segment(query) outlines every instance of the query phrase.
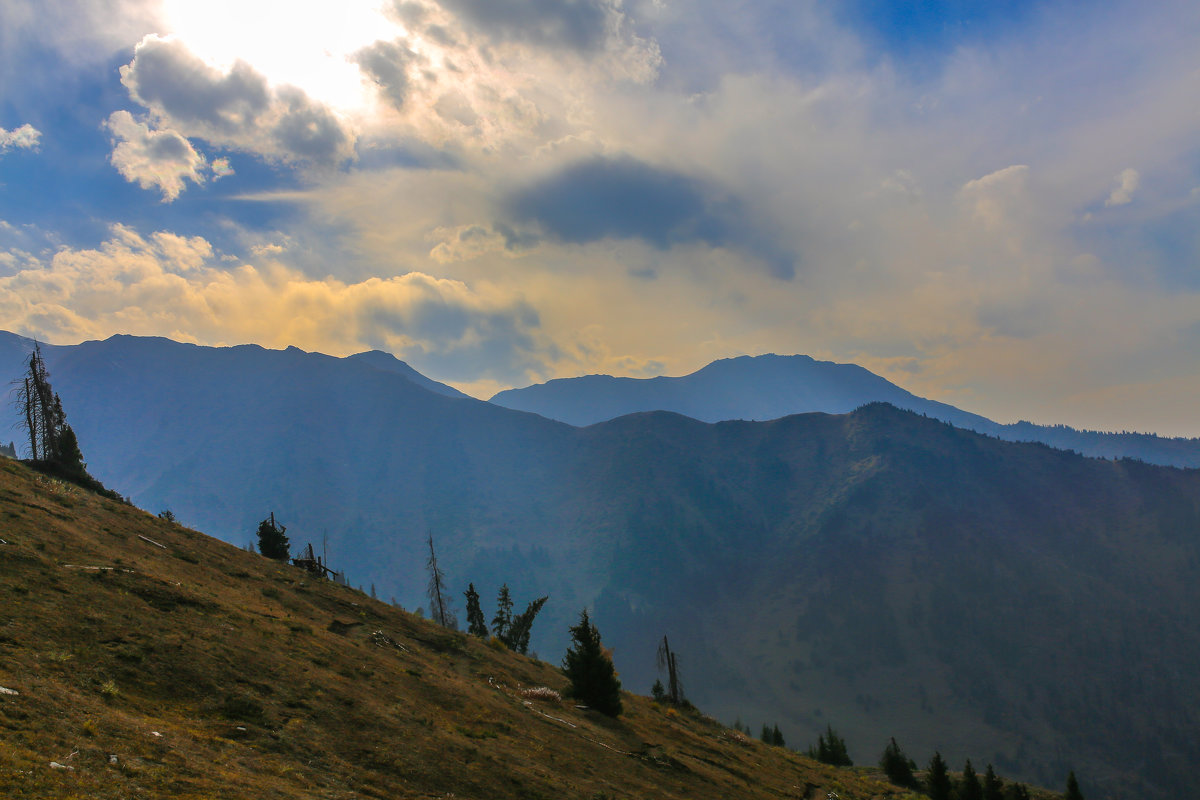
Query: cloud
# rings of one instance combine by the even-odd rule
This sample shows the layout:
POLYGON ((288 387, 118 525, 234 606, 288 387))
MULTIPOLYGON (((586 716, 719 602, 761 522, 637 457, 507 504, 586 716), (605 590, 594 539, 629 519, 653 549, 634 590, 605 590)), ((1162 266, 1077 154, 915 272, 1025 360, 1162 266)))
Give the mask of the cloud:
POLYGON ((12 275, 0 277, 0 315, 13 330, 52 341, 75 341, 120 333, 159 335, 208 344, 254 342, 275 347, 290 345, 341 354, 377 347, 420 362, 435 358, 445 377, 511 379, 537 370, 551 345, 540 330, 539 314, 516 293, 490 285, 472 287, 463 282, 413 272, 389 278, 373 277, 356 283, 308 278, 273 257, 286 256, 285 248, 260 249, 256 262, 229 267, 206 239, 160 231, 145 237, 126 225, 113 225, 109 239, 94 249, 63 248, 45 261, 22 260, 12 275))
POLYGON ((972 210, 974 220, 990 231, 1001 229, 1011 220, 1012 216, 1025 208, 1026 193, 1029 177, 1029 165, 1012 165, 964 183, 959 195, 972 210))
POLYGON ((585 52, 598 49, 623 21, 619 2, 608 0, 441 0, 441 5, 456 14, 475 31, 497 40, 526 42, 542 46, 561 47, 585 52))
POLYGON ((235 172, 231 165, 228 157, 221 157, 213 160, 211 164, 211 171, 214 180, 232 176, 235 172))
POLYGON ((29 124, 24 124, 9 132, 0 126, 0 155, 12 148, 31 150, 37 150, 42 133, 29 124))
POLYGON ((134 60, 120 68, 121 80, 135 100, 165 116, 186 125, 199 127, 216 135, 234 136, 255 127, 258 120, 269 108, 271 98, 265 78, 244 61, 238 61, 224 74, 193 55, 182 40, 148 35, 136 46, 134 60))
POLYGON ((381 92, 396 109, 402 108, 405 102, 409 85, 409 79, 407 73, 408 66, 418 60, 416 54, 406 46, 403 40, 394 41, 377 41, 358 51, 351 58, 379 88, 381 92))
POLYGON ((120 68, 121 80, 132 98, 150 110, 161 128, 171 128, 190 138, 195 136, 217 145, 236 148, 278 160, 327 167, 336 166, 352 157, 355 134, 326 106, 311 99, 302 89, 292 86, 270 87, 265 77, 243 61, 236 61, 225 71, 216 69, 193 54, 182 40, 150 34, 137 45, 132 62, 120 68))
POLYGON ((1129 204, 1133 198, 1133 194, 1139 186, 1140 176, 1137 170, 1128 168, 1121 171, 1115 178, 1116 185, 1105 202, 1104 206, 1109 207, 1129 204))
POLYGON ((428 254, 435 262, 447 264, 475 259, 488 254, 496 253, 511 256, 522 255, 536 247, 541 238, 532 233, 518 231, 506 225, 499 223, 489 227, 477 224, 462 225, 451 228, 437 227, 429 237, 439 241, 428 254))
POLYGON ((183 136, 172 130, 153 130, 148 125, 137 121, 127 110, 113 112, 104 125, 114 136, 114 147, 109 159, 123 177, 145 189, 156 189, 162 192, 164 202, 174 201, 185 188, 185 179, 201 185, 205 179, 206 159, 183 136))
POLYGON ((554 239, 573 244, 585 244, 608 238, 639 239, 663 251, 680 244, 701 243, 709 246, 740 248, 765 261, 777 278, 793 277, 795 257, 777 249, 736 198, 706 182, 681 173, 656 167, 630 158, 599 158, 577 162, 508 198, 508 211, 521 222, 536 222, 554 239))

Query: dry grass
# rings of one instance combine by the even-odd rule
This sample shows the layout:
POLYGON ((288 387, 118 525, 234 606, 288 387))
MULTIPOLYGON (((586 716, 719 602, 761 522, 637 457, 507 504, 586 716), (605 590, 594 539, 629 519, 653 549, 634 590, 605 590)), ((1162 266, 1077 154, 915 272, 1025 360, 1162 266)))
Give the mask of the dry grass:
POLYGON ((867 772, 824 767, 796 754, 754 742, 698 714, 666 715, 645 698, 626 695, 624 716, 613 721, 552 698, 566 687, 559 669, 445 630, 345 587, 328 583, 126 506, 35 474, 15 462, 0 459, 0 561, 0 685, 19 694, 0 693, 0 794, 7 798, 546 798, 822 798, 831 790, 845 800, 907 796, 867 772))

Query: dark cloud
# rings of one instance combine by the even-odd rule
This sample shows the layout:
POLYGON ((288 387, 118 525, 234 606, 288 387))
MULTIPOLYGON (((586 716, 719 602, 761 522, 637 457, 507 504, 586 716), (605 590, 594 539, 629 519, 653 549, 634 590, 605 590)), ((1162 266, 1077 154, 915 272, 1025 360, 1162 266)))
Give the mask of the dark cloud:
POLYGON ((503 237, 506 250, 513 252, 521 252, 533 249, 540 243, 541 239, 537 234, 527 231, 520 231, 502 223, 496 223, 493 227, 494 231, 503 237))
POLYGON ((346 155, 351 145, 350 139, 335 116, 322 104, 313 103, 304 92, 292 87, 286 87, 277 93, 285 109, 273 128, 272 133, 284 150, 303 159, 317 163, 336 163, 346 155))
POLYGON ((779 248, 746 211, 742 202, 708 183, 677 172, 660 169, 630 158, 615 159, 599 158, 571 165, 553 176, 508 198, 507 212, 523 222, 538 222, 550 237, 567 243, 582 244, 607 238, 640 239, 663 251, 679 244, 698 243, 747 251, 766 263, 775 276, 788 279, 794 276, 795 255, 779 248))
POLYGON ((402 108, 407 96, 409 81, 406 66, 417 58, 414 53, 400 41, 377 41, 353 54, 353 60, 380 89, 381 93, 398 109, 402 108))
POLYGON ((522 301, 503 308, 486 309, 461 305, 454 298, 429 297, 400 315, 381 309, 360 318, 360 334, 370 347, 386 350, 393 346, 393 336, 402 335, 413 343, 405 357, 415 363, 436 362, 439 373, 453 380, 476 380, 482 377, 508 382, 517 381, 543 366, 542 359, 548 347, 553 355, 558 352, 540 333, 540 320, 537 311, 522 301))
POLYGON ((269 108, 271 99, 265 78, 244 62, 236 61, 228 74, 223 74, 198 59, 181 41, 149 36, 136 48, 134 61, 120 69, 123 82, 134 98, 144 105, 158 109, 176 120, 205 124, 223 133, 230 134, 242 131, 253 124, 269 108))
POLYGON ((604 43, 612 27, 612 21, 620 15, 618 5, 610 0, 441 0, 441 5, 459 16, 461 20, 483 35, 496 40, 515 41, 543 46, 562 47, 579 51, 591 51, 599 49, 604 43))
POLYGON ((235 62, 228 72, 220 72, 199 59, 181 41, 149 35, 136 47, 134 59, 121 69, 121 79, 133 98, 153 111, 160 123, 179 130, 185 136, 202 138, 221 145, 257 150, 263 140, 276 145, 262 154, 319 165, 337 165, 353 155, 352 135, 328 107, 311 99, 299 88, 288 86, 272 89, 264 76, 242 61, 235 62))

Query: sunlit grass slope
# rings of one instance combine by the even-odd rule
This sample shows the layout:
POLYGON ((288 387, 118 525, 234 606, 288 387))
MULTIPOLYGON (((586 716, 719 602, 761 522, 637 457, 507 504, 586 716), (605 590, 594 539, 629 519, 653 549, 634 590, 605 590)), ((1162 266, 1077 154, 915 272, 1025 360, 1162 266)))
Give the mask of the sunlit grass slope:
POLYGON ((867 770, 839 770, 746 738, 700 715, 662 709, 645 698, 625 695, 625 714, 614 721, 565 701, 525 699, 523 689, 545 686, 562 691, 566 683, 558 668, 446 630, 394 607, 77 488, 36 474, 16 462, 0 458, 0 687, 0 790, 5 798, 712 798, 820 797, 833 790, 844 800, 907 796, 867 770))

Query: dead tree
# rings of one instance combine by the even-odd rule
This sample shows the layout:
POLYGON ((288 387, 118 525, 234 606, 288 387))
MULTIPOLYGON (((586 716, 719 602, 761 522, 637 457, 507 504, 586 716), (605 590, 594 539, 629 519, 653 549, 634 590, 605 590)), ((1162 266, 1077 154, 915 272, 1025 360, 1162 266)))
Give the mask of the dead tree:
POLYGON ((300 555, 292 559, 292 564, 305 570, 314 576, 323 578, 332 576, 336 574, 334 570, 330 569, 320 557, 315 555, 312 544, 308 543, 301 551, 300 555))
POLYGON ((666 699, 674 705, 683 705, 686 701, 678 674, 676 654, 671 651, 666 635, 658 647, 656 662, 659 670, 666 670, 668 679, 666 699))
POLYGON ((67 423, 60 397, 53 391, 39 345, 35 343, 29 358, 26 374, 16 382, 15 401, 23 424, 28 434, 30 459, 51 469, 60 476, 73 480, 88 479, 76 436, 67 423))
POLYGON ((58 437, 58 428, 63 422, 62 402, 57 402, 49 383, 49 377, 39 347, 36 342, 29 358, 25 375, 17 382, 16 402, 29 438, 29 454, 32 461, 50 461, 57 449, 55 443, 58 437))
POLYGON ((457 629, 457 620, 450 606, 449 595, 446 585, 445 577, 438 565, 431 532, 427 540, 430 554, 426 565, 429 572, 429 579, 427 591, 430 602, 430 615, 431 619, 444 627, 457 629))

